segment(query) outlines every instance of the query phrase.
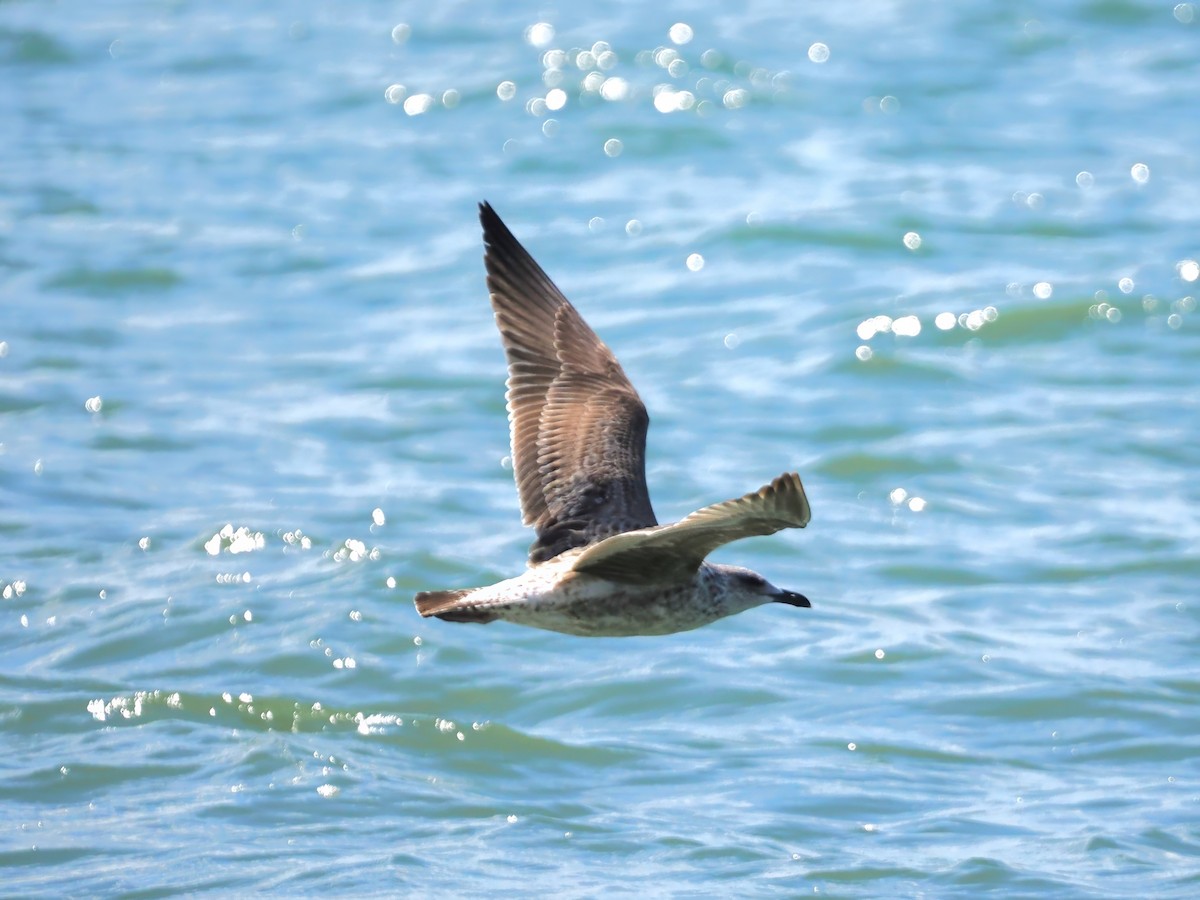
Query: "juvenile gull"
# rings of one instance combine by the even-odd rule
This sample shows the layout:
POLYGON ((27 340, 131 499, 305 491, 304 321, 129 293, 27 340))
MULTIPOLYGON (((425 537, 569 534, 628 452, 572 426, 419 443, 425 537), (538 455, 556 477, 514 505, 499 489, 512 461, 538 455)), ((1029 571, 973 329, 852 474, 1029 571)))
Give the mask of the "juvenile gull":
POLYGON ((649 419, 645 407, 613 355, 485 201, 480 205, 488 289, 508 362, 507 399, 514 473, 525 524, 537 529, 526 573, 487 587, 417 593, 414 604, 421 615, 456 622, 488 623, 496 619, 581 636, 657 635, 689 630, 771 601, 809 608, 805 596, 775 587, 757 573, 741 567, 706 562, 705 557, 717 547, 739 539, 807 525, 811 512, 798 474, 787 472, 753 493, 702 508, 674 524, 657 525, 645 481, 644 452, 649 419))

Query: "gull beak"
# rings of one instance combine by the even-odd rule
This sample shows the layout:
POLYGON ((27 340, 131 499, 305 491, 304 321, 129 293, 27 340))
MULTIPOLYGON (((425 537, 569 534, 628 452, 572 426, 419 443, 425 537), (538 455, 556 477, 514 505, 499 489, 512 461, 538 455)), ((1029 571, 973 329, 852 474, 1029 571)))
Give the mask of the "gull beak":
POLYGON ((811 603, 806 597, 798 593, 785 590, 781 590, 771 598, 775 602, 779 602, 798 607, 811 608, 811 603))

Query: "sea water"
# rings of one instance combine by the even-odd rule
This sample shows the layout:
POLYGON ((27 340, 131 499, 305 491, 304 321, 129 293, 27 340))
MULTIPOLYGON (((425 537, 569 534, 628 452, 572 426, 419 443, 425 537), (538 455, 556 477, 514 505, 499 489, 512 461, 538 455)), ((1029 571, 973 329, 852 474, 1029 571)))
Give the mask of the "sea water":
POLYGON ((1199 9, 1191 2, 916 3, 550 6, 526 4, 114 3, 11 2, 0 6, 0 850, 3 892, 15 895, 517 895, 1191 897, 1200 889, 1200 313, 1199 9), (768 607, 671 637, 586 640, 499 624, 479 628, 418 618, 413 592, 490 583, 522 572, 531 533, 520 525, 503 400, 504 361, 484 287, 476 203, 488 199, 617 355, 651 413, 647 477, 662 522, 798 470, 814 509, 810 527, 724 547, 715 555, 810 597, 814 608, 768 607))

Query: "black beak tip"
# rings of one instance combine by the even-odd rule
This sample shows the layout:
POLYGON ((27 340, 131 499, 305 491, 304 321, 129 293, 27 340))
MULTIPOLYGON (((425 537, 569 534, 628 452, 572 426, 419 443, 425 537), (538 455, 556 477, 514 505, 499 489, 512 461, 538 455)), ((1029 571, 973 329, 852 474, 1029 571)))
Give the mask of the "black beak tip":
POLYGON ((789 591, 783 591, 776 597, 776 601, 797 607, 811 608, 811 604, 807 597, 801 594, 789 591))

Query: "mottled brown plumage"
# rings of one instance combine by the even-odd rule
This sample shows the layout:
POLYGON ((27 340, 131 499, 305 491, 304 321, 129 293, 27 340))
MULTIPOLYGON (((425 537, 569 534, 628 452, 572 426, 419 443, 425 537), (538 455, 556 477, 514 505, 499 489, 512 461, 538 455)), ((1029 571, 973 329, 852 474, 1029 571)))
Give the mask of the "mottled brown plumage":
POLYGON ((544 562, 569 549, 584 546, 611 535, 656 525, 644 475, 645 440, 650 419, 641 400, 613 355, 486 202, 481 207, 488 289, 508 361, 507 404, 510 419, 512 459, 525 524, 535 526, 537 536, 529 554, 531 563, 544 562))
POLYGON ((690 629, 768 602, 809 607, 805 596, 775 587, 758 574, 744 568, 706 562, 707 553, 730 541, 807 525, 811 511, 797 474, 787 472, 756 492, 700 509, 674 524, 657 526, 645 482, 644 457, 649 416, 614 356, 486 203, 481 205, 488 290, 508 362, 507 394, 514 473, 525 523, 537 529, 526 573, 483 588, 419 592, 414 599, 419 614, 449 621, 484 623, 499 619, 576 635, 607 636, 665 634, 690 629))
POLYGON ((656 584, 676 582, 687 578, 698 569, 708 554, 720 546, 746 537, 770 535, 784 528, 805 526, 812 515, 798 475, 786 473, 757 491, 739 498, 704 507, 673 524, 617 535, 585 549, 574 562, 573 569, 613 581, 634 584, 656 584))

